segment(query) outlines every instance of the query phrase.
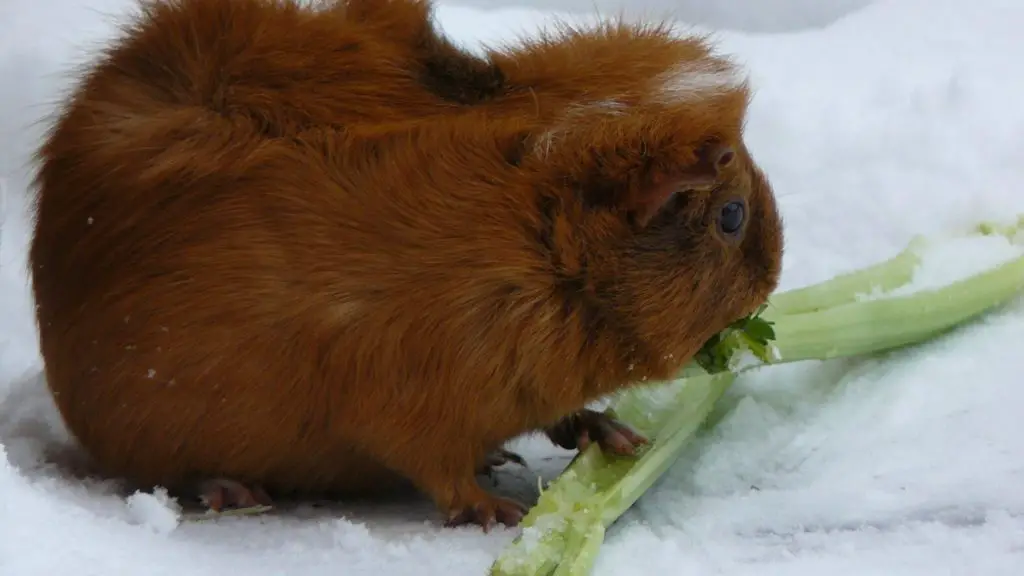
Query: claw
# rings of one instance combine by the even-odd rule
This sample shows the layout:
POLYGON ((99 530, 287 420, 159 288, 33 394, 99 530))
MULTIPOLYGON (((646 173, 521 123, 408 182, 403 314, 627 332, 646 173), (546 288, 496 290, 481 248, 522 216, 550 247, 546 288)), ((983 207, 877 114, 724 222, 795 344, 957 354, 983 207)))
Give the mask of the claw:
POLYGON ((451 528, 472 524, 479 525, 485 533, 489 532, 491 527, 497 523, 510 527, 516 527, 526 514, 526 507, 520 503, 513 500, 489 495, 485 495, 482 500, 470 503, 450 510, 445 526, 451 528))
POLYGON ((523 467, 527 466, 525 459, 517 453, 502 449, 498 449, 486 456, 484 462, 478 469, 477 473, 489 476, 493 475, 493 468, 497 468, 509 463, 514 463, 523 467))
POLYGON ((584 409, 566 417, 545 431, 549 438, 557 445, 569 450, 576 449, 583 451, 587 449, 591 443, 596 441, 603 451, 623 455, 634 455, 638 446, 648 444, 648 440, 621 422, 605 413, 584 409))
POLYGON ((221 512, 227 510, 236 510, 254 508, 269 507, 273 506, 273 501, 260 486, 249 486, 233 480, 222 478, 217 478, 201 482, 199 486, 199 495, 203 503, 214 512, 221 512))

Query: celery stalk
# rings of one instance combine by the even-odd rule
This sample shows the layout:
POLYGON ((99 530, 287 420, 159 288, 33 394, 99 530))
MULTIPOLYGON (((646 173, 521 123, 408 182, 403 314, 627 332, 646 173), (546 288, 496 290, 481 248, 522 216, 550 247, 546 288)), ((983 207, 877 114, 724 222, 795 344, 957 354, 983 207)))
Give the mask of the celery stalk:
POLYGON ((643 387, 621 397, 612 409, 617 417, 627 422, 651 440, 650 447, 632 458, 605 454, 595 445, 580 453, 566 471, 542 493, 538 502, 523 521, 523 533, 494 565, 491 573, 497 575, 532 575, 581 576, 589 573, 604 535, 604 530, 626 511, 675 462, 675 456, 694 435, 695 431, 737 376, 728 371, 713 375, 705 375, 687 379, 684 387, 677 381, 655 387, 643 387))
MULTIPOLYGON (((667 383, 633 388, 621 394, 611 405, 616 416, 652 440, 634 459, 603 454, 595 444, 584 450, 546 490, 522 522, 523 532, 492 565, 492 576, 583 576, 590 573, 606 529, 663 474, 706 419, 739 373, 770 364, 871 354, 918 343, 941 334, 1013 298, 1024 289, 1024 256, 944 287, 903 296, 858 301, 857 295, 894 289, 912 280, 925 241, 919 238, 891 260, 808 287, 774 295, 762 316, 743 320, 714 338, 684 371, 684 378, 667 383)), ((1017 226, 978 225, 978 233, 1013 235, 1024 229, 1024 216, 1017 226)))
POLYGON ((913 278, 914 269, 920 262, 920 251, 927 244, 923 238, 918 237, 913 239, 905 249, 891 259, 869 267, 837 276, 825 282, 776 294, 771 299, 771 304, 765 314, 768 318, 780 314, 788 314, 815 311, 853 302, 859 294, 867 294, 877 291, 888 291, 906 284, 913 278))
MULTIPOLYGON (((763 315, 768 320, 780 314, 789 314, 816 311, 854 302, 858 296, 890 291, 906 284, 912 279, 915 267, 921 262, 921 253, 928 248, 929 239, 919 236, 911 240, 907 247, 893 258, 871 266, 837 276, 825 282, 772 295, 770 306, 763 315)), ((1020 215, 1015 224, 1001 224, 989 222, 979 223, 971 233, 987 235, 998 234, 1012 239, 1018 233, 1024 230, 1024 215, 1020 215)))
POLYGON ((809 313, 788 315, 778 318, 775 329, 780 360, 784 362, 854 356, 892 349, 922 341, 939 335, 1013 297, 1024 284, 1024 257, 1019 257, 992 269, 936 290, 923 291, 910 295, 858 302, 809 313))
POLYGON ((667 423, 654 437, 659 449, 650 449, 634 460, 621 459, 613 463, 614 469, 625 471, 610 490, 601 492, 593 503, 600 512, 597 527, 585 529, 591 540, 580 543, 570 540, 562 556, 570 561, 572 567, 571 576, 584 576, 590 573, 606 528, 630 508, 671 466, 686 443, 695 437, 695 433, 721 396, 725 393, 736 378, 736 373, 726 371, 717 374, 693 377, 681 390, 675 400, 662 406, 658 419, 667 423), (629 466, 622 466, 619 462, 624 462, 629 466))

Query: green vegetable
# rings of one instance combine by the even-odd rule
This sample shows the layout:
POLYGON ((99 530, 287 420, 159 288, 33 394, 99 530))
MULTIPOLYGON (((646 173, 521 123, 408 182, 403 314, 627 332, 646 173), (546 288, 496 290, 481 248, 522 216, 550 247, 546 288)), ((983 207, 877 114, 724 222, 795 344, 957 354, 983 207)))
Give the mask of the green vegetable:
MULTIPOLYGON (((866 295, 884 293, 911 282, 928 242, 918 237, 905 250, 888 261, 811 286, 773 295, 769 304, 709 340, 682 374, 682 378, 663 384, 633 388, 617 396, 611 409, 617 417, 652 440, 632 458, 605 455, 596 444, 581 452, 558 478, 549 485, 522 523, 522 533, 492 565, 491 576, 583 576, 590 573, 607 529, 674 463, 681 450, 705 422, 718 401, 740 373, 770 364, 871 354, 921 342, 941 334, 1004 303, 1024 290, 1024 255, 991 269, 943 287, 900 296, 861 298, 866 295)), ((1015 226, 980 224, 975 232, 1012 237, 1024 230, 1024 215, 1015 226)))

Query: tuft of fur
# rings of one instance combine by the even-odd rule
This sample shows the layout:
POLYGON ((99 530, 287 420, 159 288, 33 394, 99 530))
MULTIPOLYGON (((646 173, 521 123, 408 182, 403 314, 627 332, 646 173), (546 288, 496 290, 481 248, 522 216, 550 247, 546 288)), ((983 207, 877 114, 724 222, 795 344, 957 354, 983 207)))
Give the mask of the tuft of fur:
POLYGON ((29 261, 48 385, 69 428, 104 471, 144 486, 182 487, 196 478, 223 477, 264 486, 271 494, 364 495, 409 481, 450 512, 489 500, 473 476, 488 454, 513 437, 555 425, 608 392, 676 373, 709 337, 762 304, 777 284, 783 236, 771 188, 742 142, 742 130, 749 94, 744 80, 701 39, 675 37, 665 27, 618 24, 563 30, 478 56, 457 48, 433 28, 429 2, 413 0, 351 0, 308 7, 291 0, 148 0, 135 20, 85 75, 38 152, 37 203, 29 261), (747 204, 747 221, 739 238, 719 234, 716 216, 725 202, 739 199, 747 204))

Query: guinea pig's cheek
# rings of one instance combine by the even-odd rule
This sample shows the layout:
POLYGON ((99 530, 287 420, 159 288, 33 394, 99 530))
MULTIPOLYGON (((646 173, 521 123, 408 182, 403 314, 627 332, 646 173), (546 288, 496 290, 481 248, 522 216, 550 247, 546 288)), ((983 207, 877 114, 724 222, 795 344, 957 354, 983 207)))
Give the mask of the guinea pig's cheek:
POLYGON ((776 286, 776 278, 764 261, 748 264, 743 276, 746 287, 745 298, 746 309, 740 315, 745 316, 753 312, 770 297, 776 286))
POLYGON ((774 290, 781 271, 782 243, 778 225, 770 221, 766 222, 762 219, 770 216, 761 216, 750 223, 743 246, 743 256, 741 261, 757 290, 761 292, 774 290))

